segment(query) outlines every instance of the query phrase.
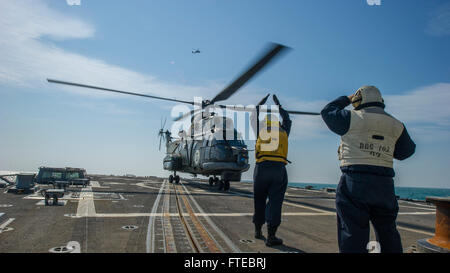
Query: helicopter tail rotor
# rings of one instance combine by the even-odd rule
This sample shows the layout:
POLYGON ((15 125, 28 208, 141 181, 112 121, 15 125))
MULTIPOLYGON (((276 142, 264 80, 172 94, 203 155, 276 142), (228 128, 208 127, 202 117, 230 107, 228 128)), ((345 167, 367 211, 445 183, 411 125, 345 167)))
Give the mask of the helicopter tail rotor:
POLYGON ((164 130, 167 120, 167 118, 164 119, 164 123, 161 117, 161 127, 158 133, 159 141, 159 150, 161 150, 161 143, 163 139, 166 143, 167 144, 171 139, 171 134, 169 130, 164 130))

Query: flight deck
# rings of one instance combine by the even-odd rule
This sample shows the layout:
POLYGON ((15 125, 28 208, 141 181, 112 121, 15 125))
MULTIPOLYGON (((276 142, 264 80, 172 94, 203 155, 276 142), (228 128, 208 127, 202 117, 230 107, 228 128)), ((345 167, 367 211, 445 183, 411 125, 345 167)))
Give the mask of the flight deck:
MULTIPOLYGON (((171 183, 166 179, 155 177, 126 177, 94 175, 89 187, 73 186, 67 188, 63 197, 58 199, 56 204, 45 205, 45 199, 40 191, 30 194, 13 194, 4 189, 0 192, 0 253, 46 253, 50 252, 91 253, 261 253, 279 252, 300 253, 338 253, 335 202, 335 195, 325 191, 288 187, 283 207, 282 223, 277 234, 284 242, 283 246, 267 247, 263 240, 254 239, 254 227, 252 223, 253 208, 252 183, 242 182, 232 183, 229 191, 225 192, 214 189, 207 182, 194 179, 181 179, 179 184, 171 183)), ((400 209, 397 223, 405 252, 416 252, 417 240, 433 237, 436 213, 435 207, 428 203, 399 200, 400 209)), ((375 234, 371 228, 371 240, 375 240, 375 234)), ((46 185, 39 185, 41 189, 52 188, 46 185)), ((262 233, 267 236, 265 225, 262 233)))

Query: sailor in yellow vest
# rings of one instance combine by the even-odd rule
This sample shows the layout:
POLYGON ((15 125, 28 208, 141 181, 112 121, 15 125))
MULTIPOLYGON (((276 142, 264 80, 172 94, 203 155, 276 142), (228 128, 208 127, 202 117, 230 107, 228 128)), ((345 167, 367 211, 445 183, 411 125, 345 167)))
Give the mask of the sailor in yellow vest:
POLYGON ((339 252, 367 252, 370 230, 369 220, 373 225, 378 241, 381 247, 381 252, 402 252, 402 243, 396 227, 396 219, 398 212, 398 205, 395 194, 393 176, 394 178, 393 159, 403 160, 411 156, 415 151, 416 145, 411 139, 403 123, 399 121, 384 111, 384 101, 379 90, 373 86, 363 86, 357 90, 354 95, 340 97, 325 106, 321 113, 323 120, 332 131, 341 136, 341 142, 338 152, 342 174, 336 193, 336 204, 339 252), (353 104, 354 109, 350 110, 345 109, 349 104, 353 104))
POLYGON ((267 246, 281 245, 283 241, 275 236, 277 229, 281 222, 281 215, 282 205, 287 186, 288 180, 287 174, 285 166, 288 162, 287 158, 288 150, 288 137, 292 123, 287 112, 281 106, 276 96, 273 95, 274 102, 279 106, 280 114, 283 119, 283 123, 281 125, 276 115, 268 114, 259 126, 259 134, 256 142, 255 153, 256 165, 254 171, 254 210, 253 222, 255 226, 255 238, 260 239, 264 239, 261 229, 264 223, 267 222, 268 236, 266 242, 267 246))

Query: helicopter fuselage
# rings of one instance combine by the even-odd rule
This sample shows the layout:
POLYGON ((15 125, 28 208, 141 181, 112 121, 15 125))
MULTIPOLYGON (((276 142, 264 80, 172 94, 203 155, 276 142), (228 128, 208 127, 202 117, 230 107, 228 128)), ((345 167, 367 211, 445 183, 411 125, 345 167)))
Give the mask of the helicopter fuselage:
MULTIPOLYGON (((223 181, 241 181, 241 173, 247 171, 250 166, 248 162, 248 150, 243 140, 239 139, 237 131, 233 128, 228 128, 228 130, 233 130, 233 138, 229 140, 226 139, 226 130, 219 129, 215 130, 207 130, 207 132, 202 134, 200 139, 182 137, 181 139, 166 142, 166 156, 163 163, 163 168, 168 171, 189 173, 194 175, 215 176, 220 176, 223 181)), ((217 120, 217 118, 221 119, 223 117, 215 117, 207 119, 202 119, 202 123, 214 122, 214 118, 217 120)), ((215 128, 209 124, 210 128, 215 128)), ((224 124, 232 124, 230 122, 224 124)))

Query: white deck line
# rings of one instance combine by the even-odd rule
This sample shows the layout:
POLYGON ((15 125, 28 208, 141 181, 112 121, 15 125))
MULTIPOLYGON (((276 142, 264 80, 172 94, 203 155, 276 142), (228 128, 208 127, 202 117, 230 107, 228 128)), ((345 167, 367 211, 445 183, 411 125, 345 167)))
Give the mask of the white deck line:
POLYGON ((10 218, 1 225, 0 226, 0 233, 2 233, 1 230, 5 229, 9 224, 15 220, 15 218, 10 218))
MULTIPOLYGON (((297 204, 286 201, 285 202, 284 200, 283 205, 288 205, 290 206, 302 208, 319 212, 323 214, 326 214, 331 212, 325 210, 319 209, 304 205, 297 204)), ((239 193, 232 191, 230 191, 230 193, 235 195, 242 196, 252 197, 254 195, 250 194, 239 193)))
POLYGON ((162 192, 166 184, 167 180, 163 180, 165 181, 162 183, 160 188, 156 199, 153 205, 152 210, 149 216, 149 220, 147 232, 146 243, 146 249, 147 253, 154 253, 155 251, 154 232, 155 220, 156 212, 160 202, 162 192))
POLYGON ((412 232, 424 234, 430 236, 434 236, 434 233, 424 231, 416 229, 403 227, 401 226, 397 226, 397 229, 399 229, 412 232))
MULTIPOLYGON (((146 217, 159 217, 164 216, 164 213, 108 213, 106 214, 98 214, 89 217, 108 218, 113 218, 146 217)), ((200 217, 244 217, 253 216, 253 213, 194 213, 195 216, 200 217)), ((283 216, 318 216, 331 215, 335 215, 335 213, 325 213, 303 212, 288 212, 283 214, 283 216)), ((169 213, 168 216, 173 217, 177 217, 180 215, 177 213, 169 213)), ((188 217, 191 216, 187 213, 182 213, 183 217, 188 217)))
POLYGON ((77 216, 80 217, 95 217, 96 213, 93 195, 92 188, 93 187, 89 186, 81 189, 78 206, 77 211, 77 216))
MULTIPOLYGON (((139 217, 160 217, 164 215, 163 213, 96 213, 98 214, 88 216, 88 217, 109 218, 139 217)), ((253 212, 241 213, 205 213, 199 212, 201 213, 194 213, 195 216, 200 217, 244 217, 253 216, 253 212)), ((337 214, 334 212, 285 212, 281 214, 284 216, 333 216, 337 214)), ((399 215, 434 215, 434 212, 406 212, 404 213, 399 213, 399 215)), ((177 213, 169 213, 168 215, 171 217, 177 217, 180 215, 177 213)), ((189 213, 183 213, 183 217, 189 217, 189 213)), ((78 216, 74 216, 78 218, 78 216)))
POLYGON ((398 215, 433 215, 437 214, 433 211, 434 212, 399 212, 398 215))
POLYGON ((431 207, 425 208, 427 207, 420 206, 422 207, 416 206, 410 206, 400 205, 399 203, 399 207, 408 208, 418 209, 423 210, 435 211, 435 208, 431 207))

